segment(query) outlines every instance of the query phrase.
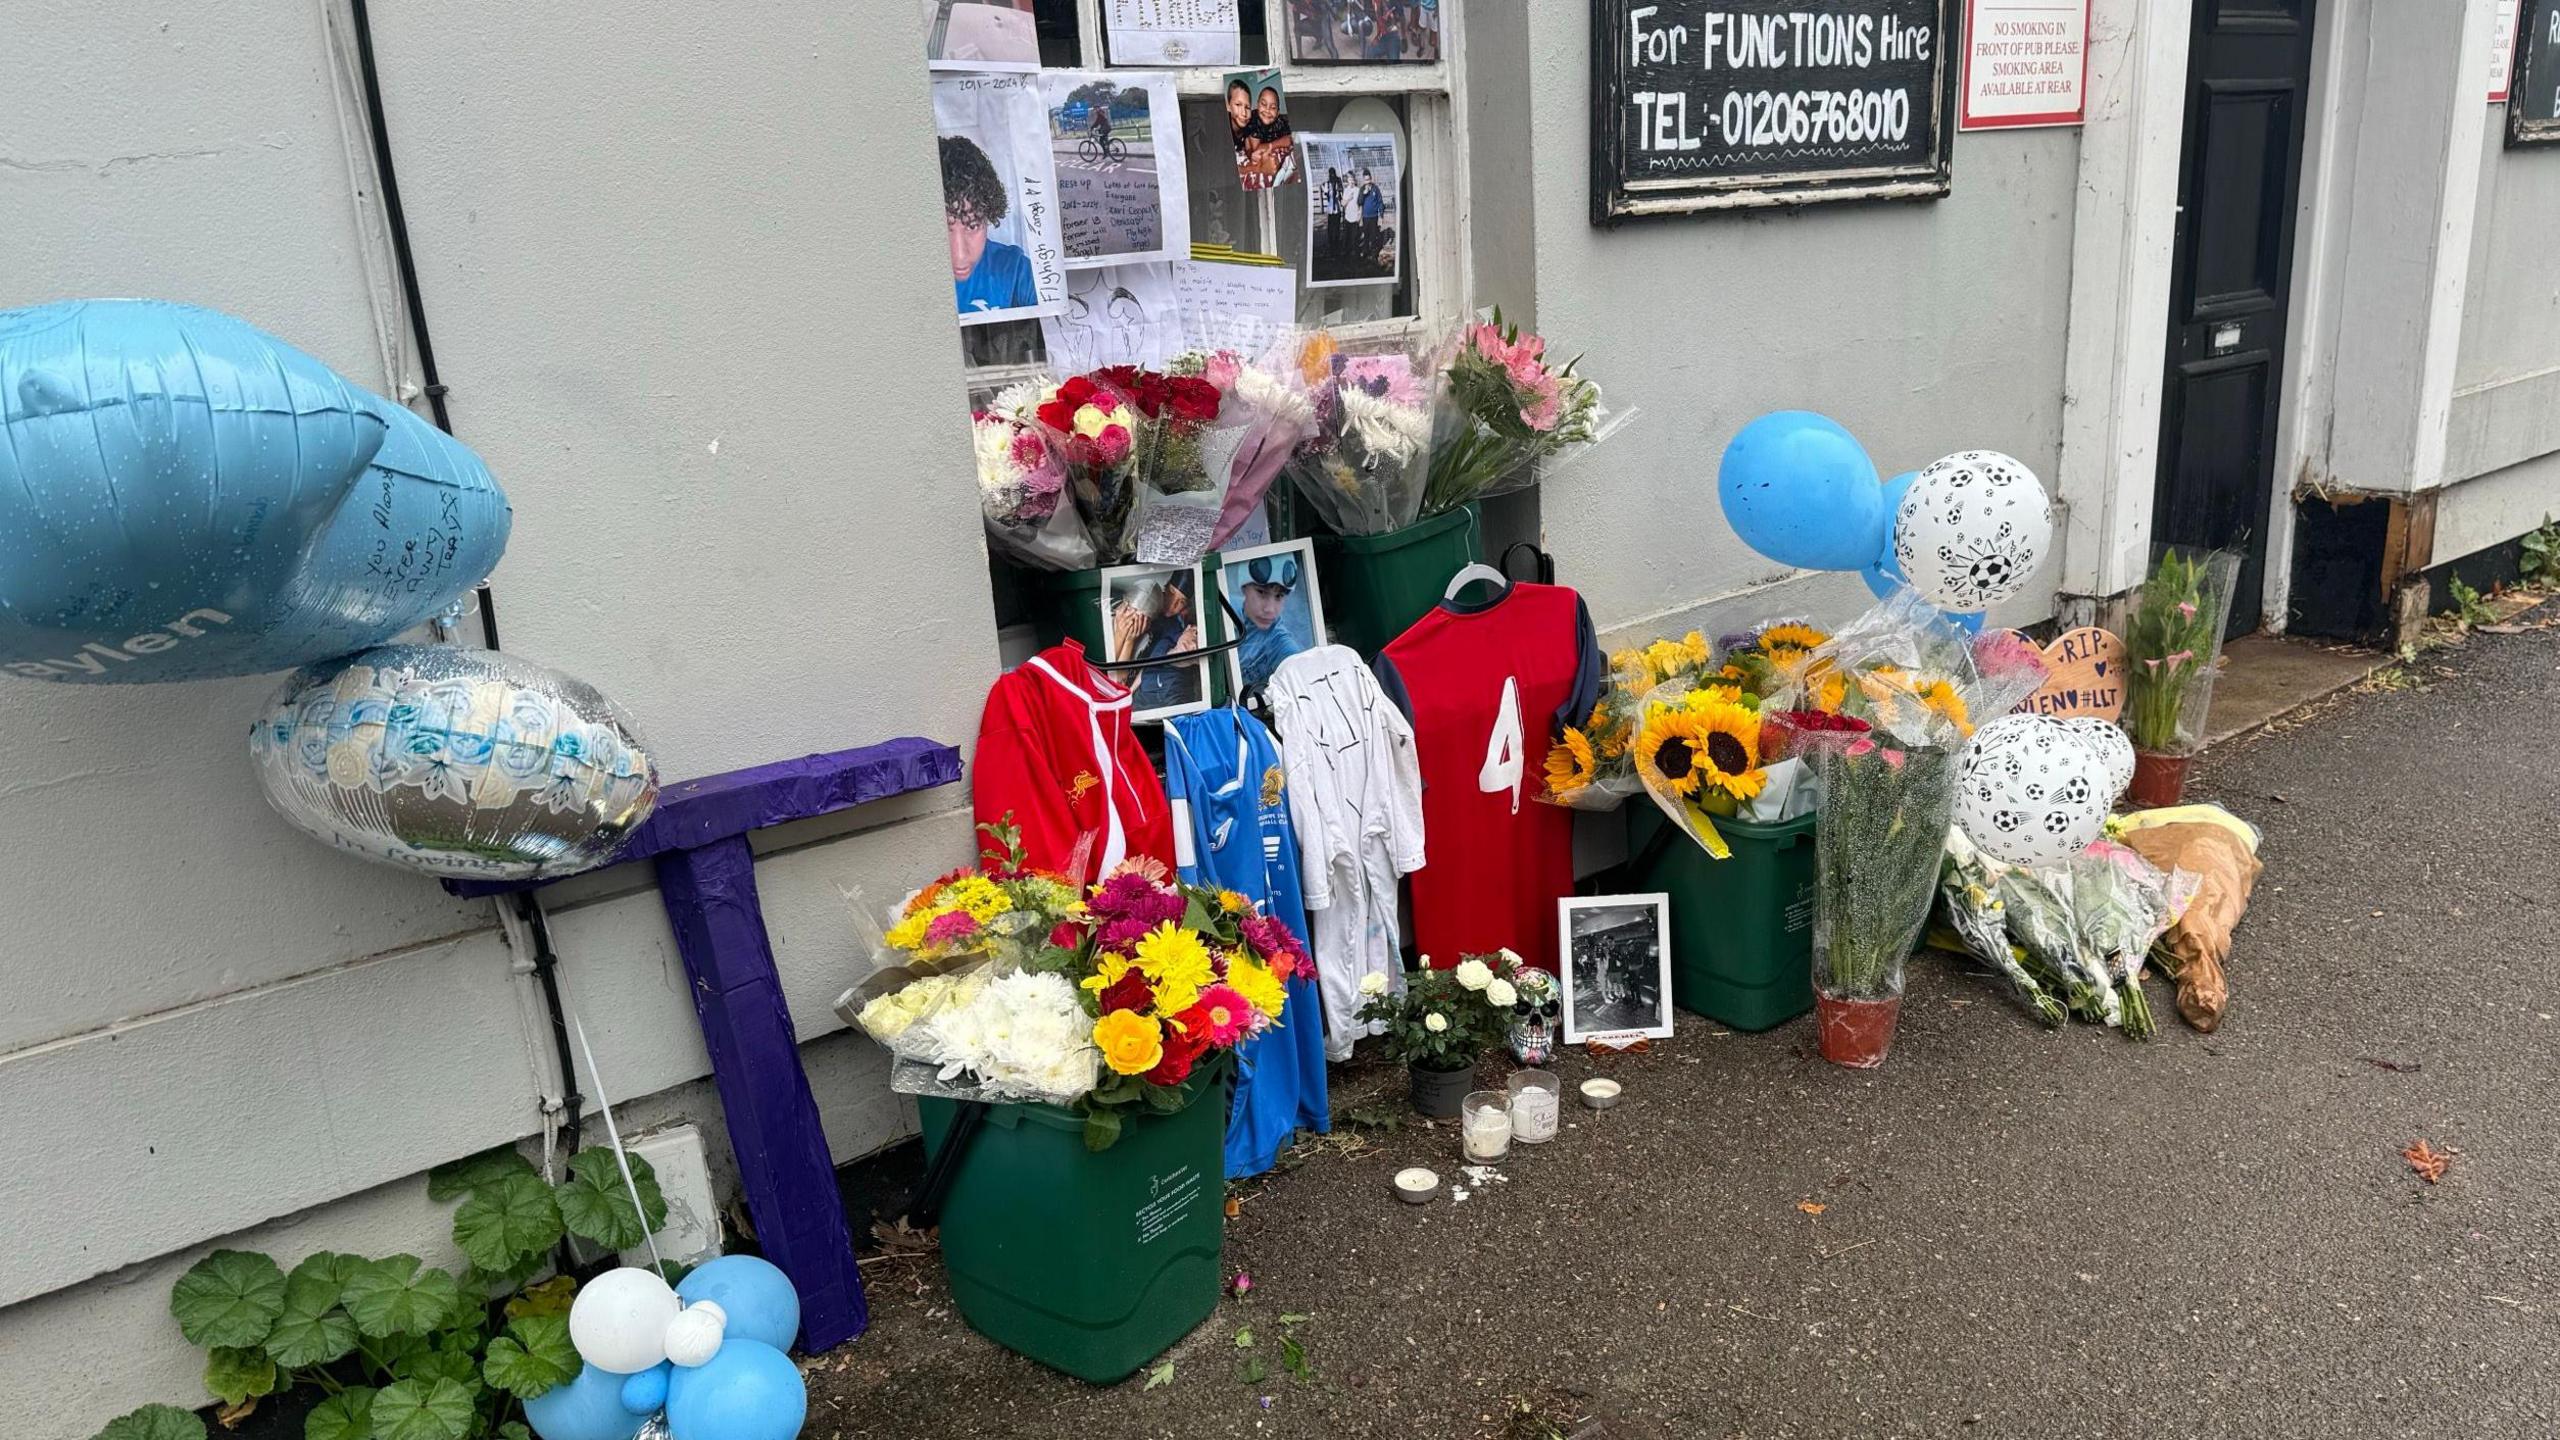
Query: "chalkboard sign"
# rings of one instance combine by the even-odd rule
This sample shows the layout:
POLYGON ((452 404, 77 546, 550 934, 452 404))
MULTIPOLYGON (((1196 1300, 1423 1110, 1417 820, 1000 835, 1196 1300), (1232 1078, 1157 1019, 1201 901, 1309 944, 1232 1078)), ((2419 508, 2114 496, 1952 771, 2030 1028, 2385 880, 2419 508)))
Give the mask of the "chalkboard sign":
POLYGON ((2560 0, 2526 0, 2519 6, 2508 98, 2507 146, 2511 147, 2560 143, 2560 0))
POLYGON ((1932 198, 1948 194, 1961 36, 1961 0, 1639 0, 1593 0, 1593 224, 1608 226, 1632 217, 1849 199, 1932 198))

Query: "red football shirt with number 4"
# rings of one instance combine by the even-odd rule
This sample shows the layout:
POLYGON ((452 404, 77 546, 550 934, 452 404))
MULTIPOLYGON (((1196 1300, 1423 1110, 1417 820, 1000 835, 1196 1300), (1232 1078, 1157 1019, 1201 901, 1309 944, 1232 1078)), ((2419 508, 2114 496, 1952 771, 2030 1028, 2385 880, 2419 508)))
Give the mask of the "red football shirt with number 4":
POLYGON ((1407 714, 1415 730, 1429 858, 1411 878, 1415 943, 1440 968, 1508 946, 1541 970, 1557 969, 1557 900, 1573 891, 1573 810, 1541 801, 1545 757, 1562 725, 1583 723, 1597 700, 1605 667, 1582 598, 1570 588, 1518 582, 1487 602, 1444 602, 1383 649, 1375 669, 1382 686, 1407 714))

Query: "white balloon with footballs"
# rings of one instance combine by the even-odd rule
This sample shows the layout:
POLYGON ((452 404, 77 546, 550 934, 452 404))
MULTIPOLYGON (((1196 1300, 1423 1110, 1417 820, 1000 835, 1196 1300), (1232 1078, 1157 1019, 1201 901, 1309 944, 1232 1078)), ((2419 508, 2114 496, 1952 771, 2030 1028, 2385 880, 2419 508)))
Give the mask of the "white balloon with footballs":
POLYGON ((1962 757, 1957 778, 1956 819, 1967 838, 1990 858, 2014 866, 2041 868, 2064 864, 2101 837, 2113 795, 2107 759, 2066 721, 2029 714, 2003 717, 1979 728, 1962 757))
POLYGON ((656 1421, 670 1440, 795 1440, 806 1418, 806 1385, 787 1353, 800 1327, 798 1294, 781 1270, 756 1256, 723 1256, 698 1266, 672 1287, 654 1268, 624 1267, 601 1274, 580 1287, 569 1314, 569 1337, 584 1366, 576 1378, 526 1402, 526 1421, 542 1440, 632 1440, 656 1421))

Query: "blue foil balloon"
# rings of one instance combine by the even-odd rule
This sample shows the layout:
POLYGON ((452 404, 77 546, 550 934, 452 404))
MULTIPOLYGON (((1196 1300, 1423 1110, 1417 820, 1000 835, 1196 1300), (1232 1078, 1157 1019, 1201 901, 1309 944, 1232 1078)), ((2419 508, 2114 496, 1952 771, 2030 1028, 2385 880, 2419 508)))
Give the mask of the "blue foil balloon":
POLYGON ((297 667, 383 641, 441 612, 495 567, 511 522, 504 495, 473 453, 401 407, 352 385, 313 358, 235 318, 194 307, 148 301, 68 301, 0 313, 0 673, 70 683, 139 683, 253 674, 297 667))
POLYGON ((748 1255, 721 1256, 692 1269, 675 1288, 687 1305, 707 1300, 719 1304, 727 1317, 726 1334, 732 1341, 742 1338, 758 1341, 780 1351, 787 1351, 796 1339, 800 1324, 800 1304, 796 1290, 785 1273, 768 1261, 748 1255))
POLYGON ((796 1366, 780 1351, 759 1341, 739 1338, 733 1329, 711 1361, 697 1368, 677 1367, 671 1377, 666 1412, 670 1440, 794 1440, 805 1422, 807 1405, 805 1383, 796 1366))
POLYGON ((1722 509, 1733 530, 1758 552, 1782 564, 1816 570, 1859 570, 1871 563, 1887 540, 1890 520, 1873 462, 1851 434, 1830 419, 1807 411, 1776 411, 1746 424, 1726 447, 1719 466, 1718 489, 1722 509))
POLYGON ((525 1420, 541 1440, 630 1440, 639 1433, 646 1417, 625 1410, 621 1399, 627 1377, 585 1365, 575 1379, 524 1402, 525 1420))

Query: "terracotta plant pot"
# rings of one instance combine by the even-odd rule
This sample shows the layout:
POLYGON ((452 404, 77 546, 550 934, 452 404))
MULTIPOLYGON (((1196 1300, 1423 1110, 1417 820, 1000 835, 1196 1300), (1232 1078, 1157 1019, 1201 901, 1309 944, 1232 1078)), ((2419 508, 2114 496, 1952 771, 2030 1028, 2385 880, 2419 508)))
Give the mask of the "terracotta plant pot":
POLYGON ((1416 1065, 1409 1068, 1412 1103, 1422 1115, 1433 1118, 1455 1118, 1460 1114, 1464 1099, 1473 1087, 1474 1066, 1450 1070, 1435 1070, 1416 1065))
POLYGON ((2137 750, 2133 777, 2126 794, 2127 804, 2139 808, 2157 808, 2179 804, 2192 756, 2172 755, 2137 750))
POLYGON ((1819 1048, 1825 1059, 1848 1068, 1878 1068, 1887 1057, 1897 1025, 1901 1000, 1899 996, 1879 999, 1839 997, 1817 992, 1815 1002, 1819 1048))

